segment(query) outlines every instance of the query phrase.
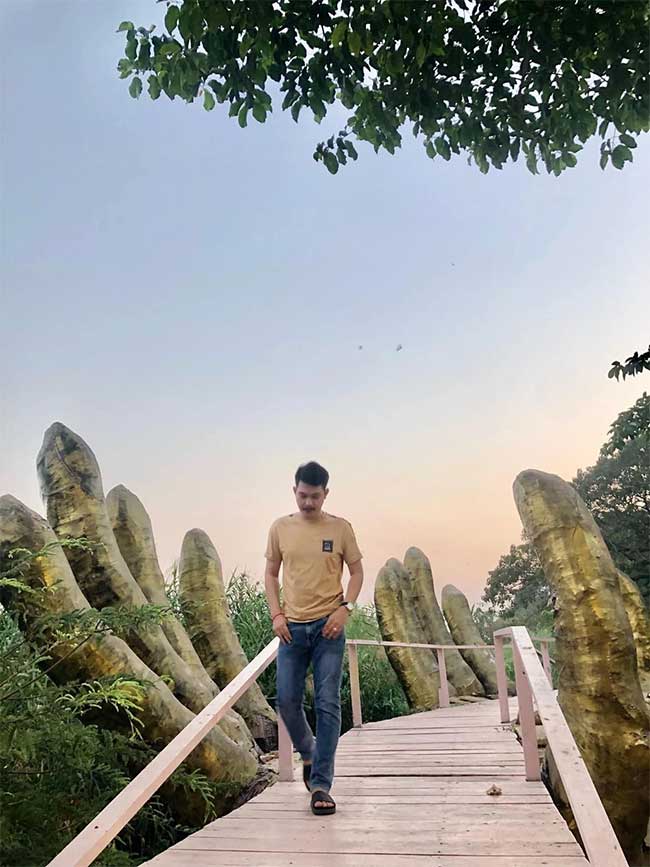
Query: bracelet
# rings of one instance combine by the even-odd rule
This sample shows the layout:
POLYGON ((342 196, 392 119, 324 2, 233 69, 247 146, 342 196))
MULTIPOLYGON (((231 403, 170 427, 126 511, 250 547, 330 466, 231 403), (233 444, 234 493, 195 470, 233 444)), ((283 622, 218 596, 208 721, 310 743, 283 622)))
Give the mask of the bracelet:
POLYGON ((280 612, 276 613, 277 614, 272 617, 272 622, 279 616, 285 616, 283 611, 280 612))

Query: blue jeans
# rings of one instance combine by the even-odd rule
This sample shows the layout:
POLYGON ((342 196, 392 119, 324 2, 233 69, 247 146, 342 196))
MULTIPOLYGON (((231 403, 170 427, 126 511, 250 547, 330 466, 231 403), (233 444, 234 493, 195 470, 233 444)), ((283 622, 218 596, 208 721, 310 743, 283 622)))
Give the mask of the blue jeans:
POLYGON ((292 639, 290 644, 280 643, 277 661, 277 706, 296 750, 300 753, 303 760, 312 761, 310 784, 311 791, 330 791, 334 775, 334 759, 341 728, 341 716, 340 695, 345 638, 343 633, 332 639, 325 638, 321 632, 328 618, 324 617, 314 621, 288 623, 292 639), (306 718, 303 706, 306 674, 311 661, 313 667, 316 722, 316 738, 313 733, 306 718))

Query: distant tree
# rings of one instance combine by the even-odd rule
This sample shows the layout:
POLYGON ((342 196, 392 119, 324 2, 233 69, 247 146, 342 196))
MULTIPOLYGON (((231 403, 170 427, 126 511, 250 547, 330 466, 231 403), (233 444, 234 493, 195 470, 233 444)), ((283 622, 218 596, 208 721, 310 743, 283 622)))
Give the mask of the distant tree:
POLYGON ((531 612, 538 612, 546 610, 550 603, 550 589, 545 577, 540 561, 534 548, 530 543, 524 542, 518 545, 512 545, 508 553, 501 556, 495 569, 490 571, 482 601, 490 608, 498 612, 506 620, 513 618, 517 612, 525 609, 531 612))
MULTIPOLYGON (((635 581, 646 601, 650 606, 650 397, 645 392, 631 408, 621 413, 610 427, 608 438, 602 447, 596 465, 579 471, 572 483, 592 513, 617 566, 635 581)), ((550 590, 537 555, 531 544, 525 541, 501 556, 494 570, 489 573, 482 601, 482 609, 505 620, 535 620, 551 606, 550 590)))
POLYGON ((608 439, 602 447, 596 464, 585 470, 579 470, 573 483, 597 522, 617 566, 637 583, 646 601, 650 604, 650 397, 645 392, 631 408, 621 413, 610 428, 608 439))
POLYGON ((351 113, 344 128, 317 146, 313 156, 333 174, 357 154, 352 138, 393 154, 401 145, 403 127, 409 126, 429 157, 447 159, 462 152, 484 173, 522 155, 530 172, 537 173, 539 163, 556 175, 575 164, 585 142, 597 133, 602 138, 600 164, 603 169, 609 161, 618 170, 632 160, 638 134, 648 130, 650 110, 649 7, 645 0, 442 0, 204 0, 181 0, 167 4, 164 33, 123 21, 118 29, 126 34, 125 56, 117 64, 121 77, 130 79, 129 92, 135 99, 141 95, 145 73, 150 97, 157 100, 161 94, 191 102, 200 97, 206 111, 223 102, 242 128, 251 117, 262 124, 279 100, 297 122, 304 107, 320 124, 332 104, 339 103, 351 113))

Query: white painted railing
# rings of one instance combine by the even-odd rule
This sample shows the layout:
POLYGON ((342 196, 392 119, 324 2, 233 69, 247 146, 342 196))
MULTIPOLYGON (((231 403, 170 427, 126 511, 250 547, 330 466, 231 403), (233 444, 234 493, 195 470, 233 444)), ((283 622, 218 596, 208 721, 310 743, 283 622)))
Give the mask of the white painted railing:
POLYGON ((595 787, 557 700, 550 677, 550 658, 548 652, 548 640, 542 646, 542 665, 526 627, 518 626, 495 631, 494 636, 501 723, 509 723, 510 716, 504 655, 504 641, 510 640, 512 645, 516 688, 527 781, 541 778, 535 719, 535 706, 541 720, 547 741, 574 816, 589 862, 594 867, 627 867, 627 863, 595 787))

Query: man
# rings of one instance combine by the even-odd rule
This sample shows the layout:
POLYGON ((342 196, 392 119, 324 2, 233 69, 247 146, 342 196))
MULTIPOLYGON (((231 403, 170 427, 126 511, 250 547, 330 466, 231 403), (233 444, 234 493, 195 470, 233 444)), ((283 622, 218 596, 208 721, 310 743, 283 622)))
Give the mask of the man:
POLYGON ((345 640, 345 627, 350 611, 360 592, 363 580, 362 558, 351 525, 344 519, 325 513, 322 508, 328 493, 329 473, 314 461, 299 466, 295 476, 294 493, 299 511, 276 520, 270 528, 266 553, 265 587, 275 634, 281 639, 277 662, 277 706, 295 747, 303 761, 303 779, 311 795, 311 810, 316 816, 335 813, 336 805, 330 793, 334 772, 334 759, 341 727, 340 691, 345 640), (308 724, 303 707, 306 674, 310 663, 313 667, 316 721, 316 738, 308 724), (346 597, 342 589, 343 562, 349 567, 350 580, 346 597), (279 571, 283 567, 283 588, 284 608, 280 606, 279 571))

